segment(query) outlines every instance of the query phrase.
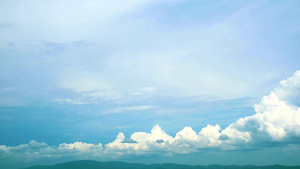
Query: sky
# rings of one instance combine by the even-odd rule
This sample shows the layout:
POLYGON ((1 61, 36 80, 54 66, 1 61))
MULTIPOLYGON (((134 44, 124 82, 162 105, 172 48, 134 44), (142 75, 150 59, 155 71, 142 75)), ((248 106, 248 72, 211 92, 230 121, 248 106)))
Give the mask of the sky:
POLYGON ((88 159, 102 161, 114 161, 137 162, 149 164, 169 162, 196 165, 222 164, 253 165, 300 165, 300 123, 300 0, 222 0, 218 1, 202 0, 85 0, 26 0, 0 0, 0 166, 11 169, 36 165, 46 165, 73 160, 88 159))

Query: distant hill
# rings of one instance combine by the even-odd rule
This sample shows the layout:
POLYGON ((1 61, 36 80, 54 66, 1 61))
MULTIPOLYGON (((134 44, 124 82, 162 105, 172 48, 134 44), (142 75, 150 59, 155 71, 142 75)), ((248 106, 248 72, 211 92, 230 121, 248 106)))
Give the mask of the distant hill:
POLYGON ((102 162, 87 160, 83 160, 79 161, 74 161, 63 163, 58 164, 50 166, 35 166, 24 169, 300 169, 300 166, 283 166, 279 165, 263 166, 245 166, 229 165, 225 166, 221 165, 197 166, 195 166, 176 164, 169 163, 163 164, 154 164, 148 165, 135 163, 113 162, 115 161, 109 162, 102 162))

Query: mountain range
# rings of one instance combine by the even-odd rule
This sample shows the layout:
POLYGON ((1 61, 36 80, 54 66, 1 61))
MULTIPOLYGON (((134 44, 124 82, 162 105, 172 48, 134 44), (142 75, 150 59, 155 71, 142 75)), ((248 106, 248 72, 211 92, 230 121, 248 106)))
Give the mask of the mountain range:
POLYGON ((23 169, 300 169, 300 166, 287 166, 277 165, 261 166, 245 165, 247 166, 229 165, 215 165, 203 166, 199 165, 195 166, 178 164, 169 163, 159 164, 150 164, 150 165, 135 163, 129 163, 112 161, 110 162, 101 162, 89 160, 81 160, 79 161, 72 161, 58 164, 49 166, 35 166, 23 169))

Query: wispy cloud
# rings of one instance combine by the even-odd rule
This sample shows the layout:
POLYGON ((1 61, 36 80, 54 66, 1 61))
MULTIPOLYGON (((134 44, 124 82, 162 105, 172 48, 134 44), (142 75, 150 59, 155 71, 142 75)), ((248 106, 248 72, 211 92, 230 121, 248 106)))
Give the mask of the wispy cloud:
MULTIPOLYGON (((114 2, 80 2, 72 3, 72 8, 68 8, 70 1, 59 2, 27 3, 16 1, 20 5, 16 6, 6 2, 1 5, 1 20, 6 23, 16 23, 18 30, 10 29, 11 33, 3 32, 1 42, 2 46, 1 63, 7 63, 2 67, 2 72, 9 72, 9 78, 20 79, 11 81, 19 84, 34 83, 25 91, 31 91, 37 89, 43 89, 44 83, 49 85, 56 90, 71 90, 76 93, 81 93, 81 99, 86 97, 110 100, 127 99, 131 94, 142 96, 151 93, 156 96, 162 94, 168 96, 199 96, 204 95, 224 99, 230 99, 248 96, 253 97, 260 96, 267 91, 272 89, 274 85, 266 82, 273 81, 295 70, 300 59, 295 53, 284 55, 281 51, 294 51, 290 45, 281 45, 281 38, 263 30, 273 30, 278 33, 283 32, 295 37, 298 33, 298 18, 290 16, 289 9, 274 11, 274 8, 279 8, 284 4, 278 3, 266 3, 265 8, 261 9, 261 2, 253 1, 245 3, 239 3, 226 11, 221 12, 225 15, 219 18, 217 13, 201 22, 191 16, 185 16, 189 13, 194 13, 198 15, 198 10, 188 12, 183 9, 183 13, 178 13, 178 8, 185 2, 179 1, 146 1, 114 2), (291 25, 281 24, 287 20, 275 20, 276 15, 291 19, 291 25), (182 17, 192 17, 193 24, 186 24, 182 17), (150 17, 147 13, 154 13, 155 7, 167 13, 159 12, 155 15, 150 17), (4 47, 11 43, 17 44, 13 49, 4 47), (280 66, 281 62, 288 62, 290 66, 280 66), (253 12, 258 19, 253 19, 253 12), (36 30, 31 28, 39 28, 37 35, 36 30), (173 15, 177 16, 178 20, 174 19, 173 15), (267 46, 277 46, 272 49, 267 46), (43 80, 43 85, 37 84, 43 80), (261 63, 256 63, 259 58, 261 63), (166 6, 160 4, 165 2, 166 6), (39 78, 38 82, 33 80, 39 78), (228 90, 232 88, 236 90, 228 90)), ((218 9, 223 6, 224 2, 201 4, 210 8, 218 9)), ((203 13, 210 13, 204 9, 203 13)))
POLYGON ((149 105, 139 105, 137 106, 131 106, 119 107, 111 109, 105 110, 101 113, 120 113, 124 112, 137 111, 147 110, 155 108, 155 106, 149 105))
POLYGON ((54 102, 63 103, 71 104, 78 105, 83 105, 84 103, 80 101, 68 99, 55 99, 54 102))

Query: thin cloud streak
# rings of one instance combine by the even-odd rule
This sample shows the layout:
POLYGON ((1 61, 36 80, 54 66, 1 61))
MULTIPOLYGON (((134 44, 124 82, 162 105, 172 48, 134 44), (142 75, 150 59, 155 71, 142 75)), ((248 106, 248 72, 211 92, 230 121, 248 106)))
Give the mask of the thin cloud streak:
POLYGON ((120 113, 124 112, 137 111, 147 110, 155 108, 155 106, 149 105, 138 105, 140 106, 135 106, 119 107, 115 108, 102 111, 102 113, 110 114, 111 113, 120 113))

